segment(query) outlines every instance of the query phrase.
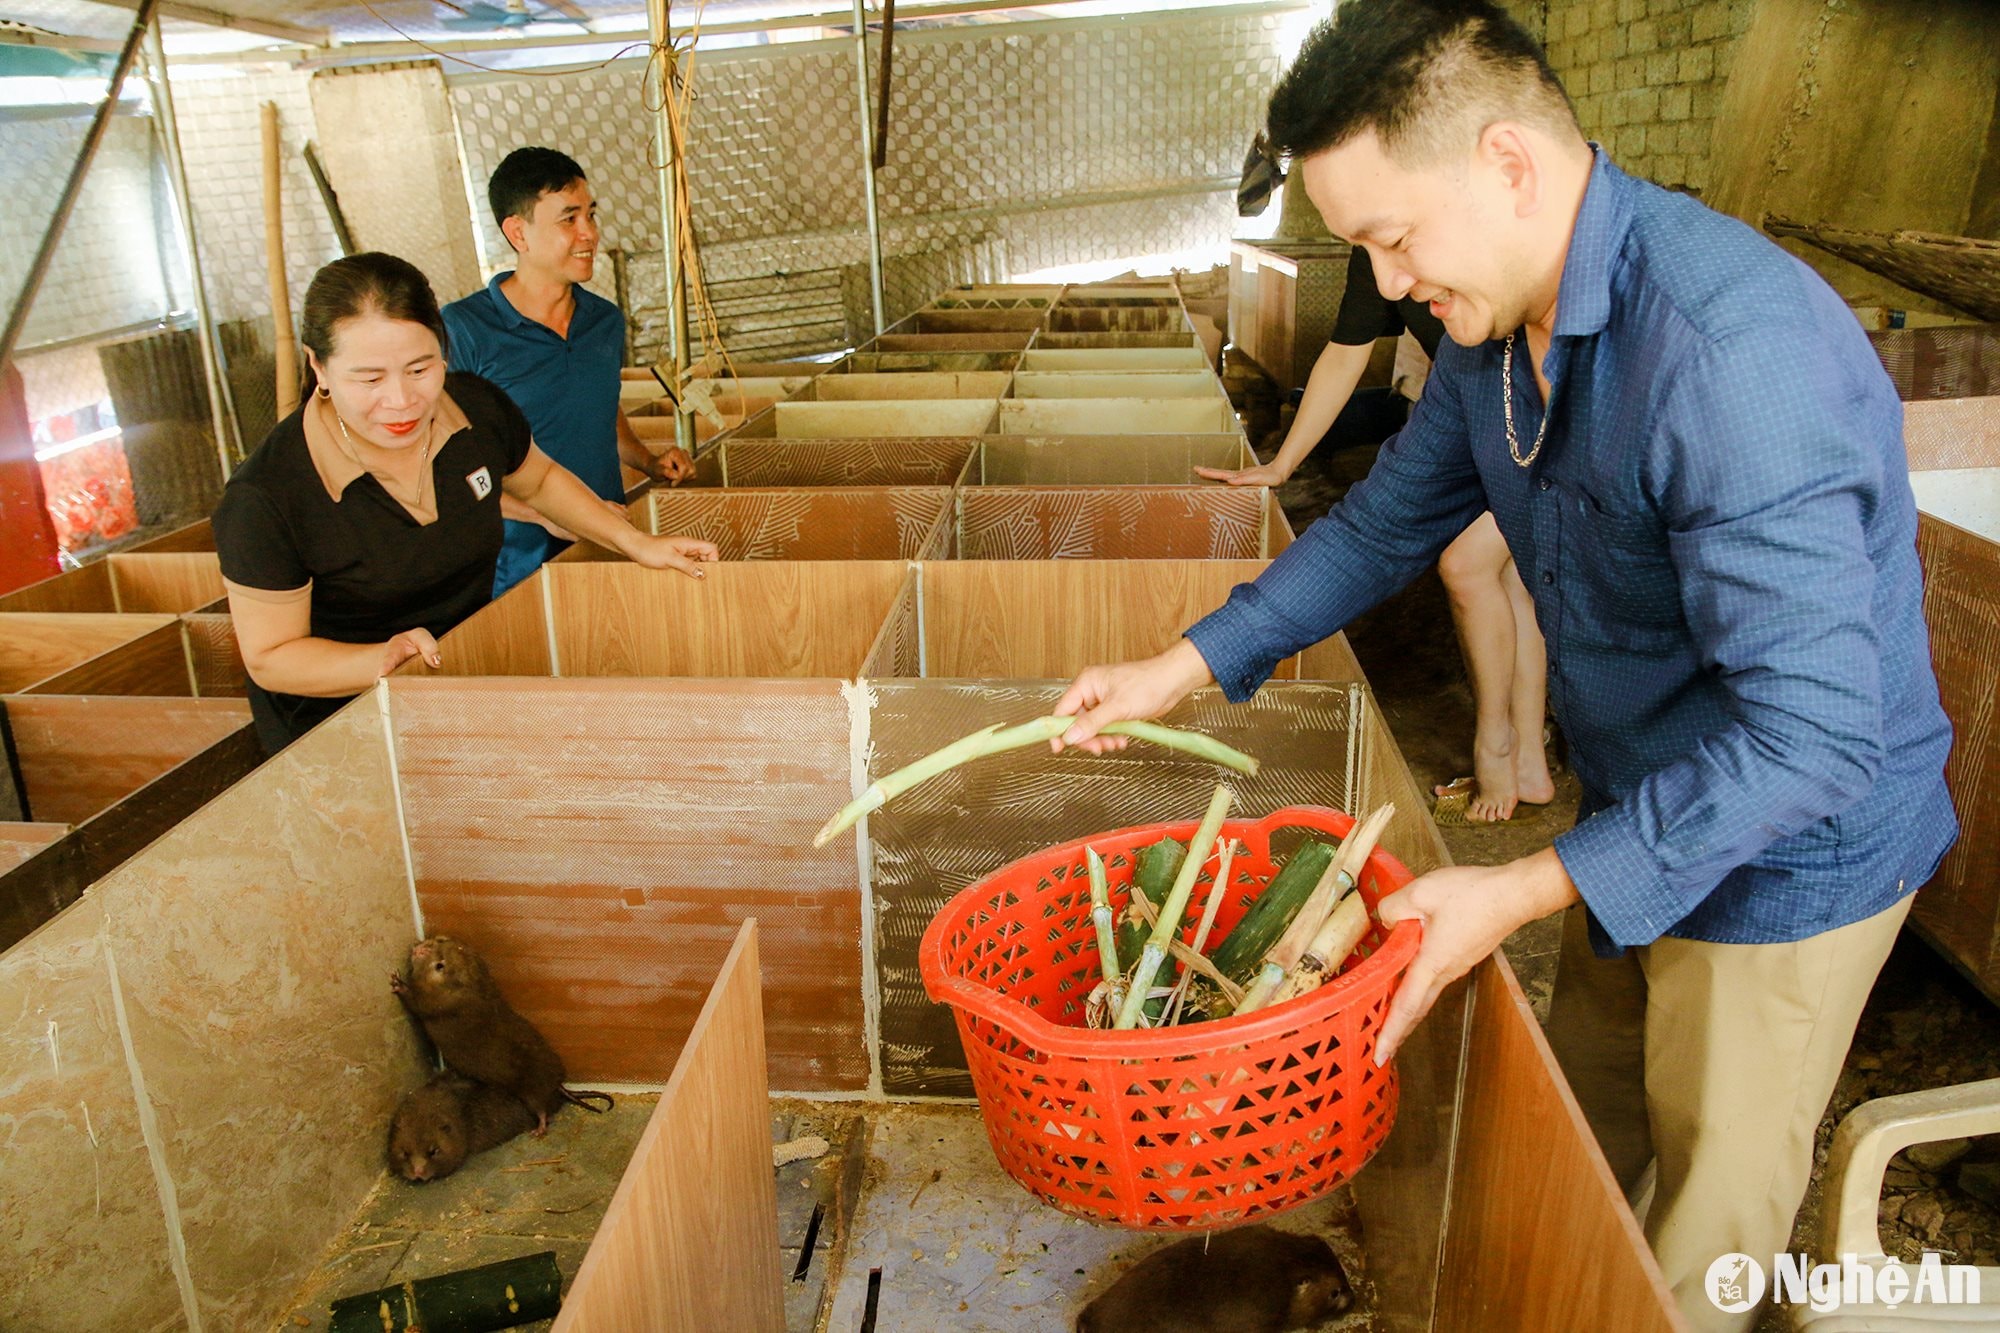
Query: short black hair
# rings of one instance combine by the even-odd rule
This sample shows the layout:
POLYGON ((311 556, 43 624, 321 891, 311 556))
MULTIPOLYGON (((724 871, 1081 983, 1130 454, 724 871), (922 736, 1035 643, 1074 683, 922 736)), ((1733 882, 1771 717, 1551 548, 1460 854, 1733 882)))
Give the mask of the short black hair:
POLYGON ((487 193, 496 224, 504 230, 504 222, 509 216, 531 220, 536 203, 545 194, 563 191, 577 181, 586 179, 584 171, 574 159, 559 151, 546 147, 533 146, 515 149, 504 158, 490 178, 487 193))
POLYGON ((1470 147, 1487 124, 1506 117, 1582 136, 1569 98, 1533 37, 1502 9, 1484 0, 1348 0, 1309 34, 1297 59, 1282 78, 1269 103, 1267 135, 1273 147, 1296 160, 1337 147, 1367 130, 1376 133, 1386 153, 1405 165, 1428 164, 1470 147))

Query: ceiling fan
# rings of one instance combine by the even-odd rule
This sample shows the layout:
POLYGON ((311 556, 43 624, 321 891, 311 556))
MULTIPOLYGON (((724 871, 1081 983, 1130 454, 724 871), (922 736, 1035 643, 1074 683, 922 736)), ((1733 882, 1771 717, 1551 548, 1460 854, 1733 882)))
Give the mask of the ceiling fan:
POLYGON ((453 12, 439 21, 442 27, 454 30, 480 32, 520 28, 533 23, 574 23, 586 27, 586 16, 574 3, 554 3, 545 8, 531 8, 527 0, 502 0, 498 3, 490 3, 485 0, 468 0, 464 3, 455 3, 451 0, 436 0, 442 7, 453 12))

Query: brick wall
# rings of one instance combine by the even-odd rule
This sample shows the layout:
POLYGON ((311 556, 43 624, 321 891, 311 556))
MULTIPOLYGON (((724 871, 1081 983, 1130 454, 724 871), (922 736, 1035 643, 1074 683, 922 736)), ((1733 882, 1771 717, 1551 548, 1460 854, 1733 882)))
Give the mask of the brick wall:
POLYGON ((1550 0, 1543 6, 1545 45, 1551 64, 1570 91, 1586 134, 1601 143, 1623 169, 1661 184, 1707 191, 1712 179, 1714 125, 1731 66, 1755 12, 1755 0, 1550 0))

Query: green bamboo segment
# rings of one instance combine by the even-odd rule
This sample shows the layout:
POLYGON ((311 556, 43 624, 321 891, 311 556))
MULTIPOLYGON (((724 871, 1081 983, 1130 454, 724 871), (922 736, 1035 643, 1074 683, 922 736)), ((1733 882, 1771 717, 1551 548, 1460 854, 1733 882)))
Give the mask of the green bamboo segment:
POLYGON ((1154 978, 1178 929, 1200 869, 1214 849, 1233 796, 1226 786, 1218 784, 1200 826, 1189 845, 1189 852, 1143 951, 1123 1005, 1118 1012, 1115 1028, 1127 1030, 1135 1027, 1154 978))
MULTIPOLYGON (((1217 867, 1196 933, 1190 947, 1198 956, 1205 947, 1217 913, 1229 887, 1233 859, 1237 845, 1234 839, 1224 839, 1220 844, 1217 867)), ((1178 1023, 1185 1007, 1187 992, 1195 972, 1190 970, 1181 974, 1165 1016, 1165 1023, 1170 1026, 1178 1023)))
POLYGON ((1136 960, 1148 934, 1158 907, 1164 903, 1186 855, 1186 848, 1175 839, 1165 838, 1141 852, 1133 879, 1131 896, 1135 899, 1125 922, 1119 926, 1117 944, 1120 960, 1136 960))
MULTIPOLYGON (((976 759, 1056 738, 1074 721, 1074 716, 1052 715, 1002 729, 998 724, 977 731, 876 781, 825 824, 815 837, 814 847, 820 847, 890 800, 922 782, 976 759)), ((1130 736, 1205 759, 1253 776, 1258 772, 1258 760, 1206 736, 1146 722, 1119 722, 1103 727, 1103 734, 1130 736)))
POLYGON ((1213 951, 1212 960, 1218 969, 1240 983, 1250 982, 1264 954, 1281 937, 1335 857, 1335 848, 1317 839, 1308 839, 1298 848, 1213 951))

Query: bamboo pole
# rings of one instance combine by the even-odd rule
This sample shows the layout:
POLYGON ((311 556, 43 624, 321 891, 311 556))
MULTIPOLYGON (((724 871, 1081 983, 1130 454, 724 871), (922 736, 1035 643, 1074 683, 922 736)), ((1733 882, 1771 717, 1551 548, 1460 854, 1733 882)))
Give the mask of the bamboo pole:
POLYGON ((1189 844, 1189 851, 1141 955, 1114 1027, 1129 1030, 1137 1025, 1154 978, 1174 940, 1199 871, 1216 848, 1222 826, 1233 798, 1227 786, 1218 785, 1200 825, 1189 844))
POLYGON ((271 304, 275 366, 276 419, 284 420, 296 410, 299 402, 298 359, 293 332, 282 226, 281 141, 278 108, 272 100, 262 104, 263 177, 267 273, 271 304))

